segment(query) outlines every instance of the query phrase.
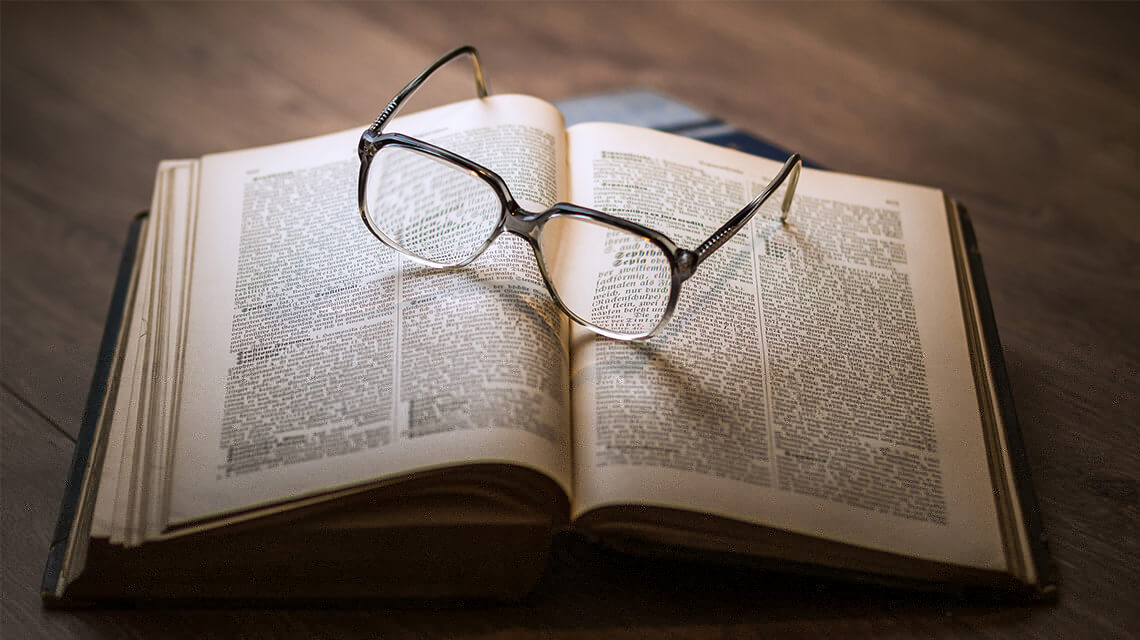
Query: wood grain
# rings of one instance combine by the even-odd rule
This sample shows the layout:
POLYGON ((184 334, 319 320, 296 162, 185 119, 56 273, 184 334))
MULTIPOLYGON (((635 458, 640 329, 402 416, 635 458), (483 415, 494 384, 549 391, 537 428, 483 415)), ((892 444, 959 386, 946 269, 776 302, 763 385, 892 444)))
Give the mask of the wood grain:
MULTIPOLYGON (((0 225, 3 577, 3 637, 151 636, 386 637, 652 637, 825 636, 1134 637, 1140 627, 1139 400, 1140 200, 1140 52, 1134 34, 1139 5, 604 3, 0 4, 0 225), (81 413, 127 222, 148 203, 156 161, 305 137, 363 124, 407 79, 442 51, 464 41, 480 46, 495 92, 522 92, 550 99, 635 85, 661 90, 835 169, 942 186, 968 204, 976 225, 1040 503, 1063 584, 1057 604, 1021 607, 954 602, 931 596, 797 578, 563 556, 530 601, 518 606, 441 610, 263 610, 237 609, 44 612, 35 593, 81 413)), ((445 78, 439 99, 469 91, 469 78, 445 78)))

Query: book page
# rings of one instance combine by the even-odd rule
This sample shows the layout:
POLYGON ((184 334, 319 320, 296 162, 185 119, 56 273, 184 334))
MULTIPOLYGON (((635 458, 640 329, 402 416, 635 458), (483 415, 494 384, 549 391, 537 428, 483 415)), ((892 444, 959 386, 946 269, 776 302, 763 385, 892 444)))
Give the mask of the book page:
MULTIPOLYGON (((598 338, 575 328, 571 352, 576 442, 574 516, 603 505, 644 504, 699 511, 885 551, 982 568, 999 569, 1005 566, 955 273, 943 195, 929 188, 804 169, 787 225, 778 222, 781 189, 742 231, 710 257, 684 285, 676 315, 661 334, 638 344, 598 338)), ((781 164, 692 140, 623 125, 585 124, 568 129, 572 201, 626 217, 666 233, 681 247, 693 249, 763 189, 781 164)))
MULTIPOLYGON (((539 469, 570 490, 566 321, 547 296, 529 245, 515 237, 502 236, 472 266, 438 271, 419 267, 370 235, 360 218, 357 202, 359 128, 320 138, 203 158, 187 328, 168 522, 177 523, 418 471, 469 462, 505 462, 539 469)), ((501 174, 523 208, 542 209, 564 198, 564 134, 560 114, 549 104, 521 95, 463 102, 393 120, 385 130, 417 137, 464 155, 501 174)))

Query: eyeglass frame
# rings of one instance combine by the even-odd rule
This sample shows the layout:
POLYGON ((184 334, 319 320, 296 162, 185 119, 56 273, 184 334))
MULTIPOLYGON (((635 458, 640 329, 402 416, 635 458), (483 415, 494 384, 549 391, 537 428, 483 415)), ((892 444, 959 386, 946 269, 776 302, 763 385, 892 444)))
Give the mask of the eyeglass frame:
POLYGON ((482 255, 504 231, 520 236, 530 244, 546 287, 558 307, 571 319, 600 335, 622 341, 639 340, 654 336, 670 321, 676 309, 682 284, 695 273, 697 267, 737 233, 786 180, 790 179, 781 207, 780 223, 785 225, 803 164, 800 155, 793 152, 777 174, 759 194, 694 250, 681 249, 666 235, 652 228, 600 211, 569 203, 559 202, 542 212, 528 212, 518 204, 504 180, 495 172, 467 158, 427 142, 399 133, 383 133, 383 127, 435 71, 461 56, 469 56, 472 62, 478 99, 490 96, 476 48, 467 44, 447 52, 408 83, 390 102, 361 136, 358 147, 361 166, 358 181, 358 208, 367 229, 381 242, 419 263, 438 269, 465 267, 482 255), (501 201, 500 219, 484 244, 468 258, 457 264, 440 263, 413 254, 373 225, 368 213, 366 191, 367 177, 373 159, 384 147, 402 148, 432 156, 468 172, 488 184, 501 201), (562 301, 548 273, 540 244, 541 229, 548 220, 562 215, 599 223, 648 239, 666 256, 670 266, 670 296, 665 311, 657 325, 647 332, 628 334, 609 330, 581 318, 562 301))

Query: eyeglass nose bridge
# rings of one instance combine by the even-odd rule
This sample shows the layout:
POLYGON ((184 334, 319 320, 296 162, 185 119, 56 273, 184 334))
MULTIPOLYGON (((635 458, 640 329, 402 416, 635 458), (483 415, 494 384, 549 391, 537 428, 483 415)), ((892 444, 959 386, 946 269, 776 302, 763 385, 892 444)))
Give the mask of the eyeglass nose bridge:
POLYGON ((538 242, 540 223, 545 214, 539 213, 534 213, 524 210, 512 200, 507 203, 503 224, 503 229, 507 231, 521 236, 529 240, 532 244, 538 242))

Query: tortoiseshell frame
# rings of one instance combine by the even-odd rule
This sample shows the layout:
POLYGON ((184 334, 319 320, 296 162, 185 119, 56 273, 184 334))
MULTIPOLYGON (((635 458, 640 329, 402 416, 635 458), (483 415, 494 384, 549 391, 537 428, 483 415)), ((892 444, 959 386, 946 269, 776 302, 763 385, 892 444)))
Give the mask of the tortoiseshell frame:
POLYGON ((397 113, 407 99, 438 69, 462 55, 470 56, 473 65, 478 98, 485 98, 489 94, 476 49, 471 46, 462 46, 448 52, 418 75, 397 94, 361 137, 358 148, 361 165, 358 183, 358 203, 362 219, 371 233, 386 245, 422 264, 436 268, 456 268, 466 266, 476 259, 505 231, 521 236, 530 244, 549 292, 562 311, 575 321, 601 335, 618 340, 635 340, 651 337, 668 323, 675 310, 682 282, 691 277, 698 265, 740 230, 771 195, 791 176, 788 189, 781 206, 781 222, 785 223, 798 180, 802 162, 798 153, 790 156, 777 175, 760 194, 694 250, 681 249, 664 234, 636 223, 595 210, 568 203, 557 203, 545 211, 537 213, 522 209, 498 174, 466 158, 426 142, 398 133, 381 133, 385 123, 397 113), (365 185, 372 160, 381 149, 388 146, 401 147, 433 156, 470 173, 487 183, 502 201, 500 220, 488 239, 476 252, 458 264, 437 263, 410 253, 373 225, 368 214, 365 185), (571 311, 560 298, 551 280, 542 257, 540 238, 546 220, 559 216, 577 217, 610 226, 645 238, 659 248, 669 259, 671 274, 671 290, 666 310, 657 325, 647 332, 632 334, 617 333, 592 324, 571 311))

